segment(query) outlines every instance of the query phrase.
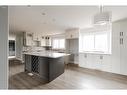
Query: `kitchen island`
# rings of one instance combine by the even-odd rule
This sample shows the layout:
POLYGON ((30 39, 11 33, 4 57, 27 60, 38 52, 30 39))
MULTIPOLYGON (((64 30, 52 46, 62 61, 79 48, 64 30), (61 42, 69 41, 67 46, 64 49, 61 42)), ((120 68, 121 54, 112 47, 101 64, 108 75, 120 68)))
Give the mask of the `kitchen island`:
POLYGON ((59 76, 64 73, 65 66, 64 63, 64 56, 68 56, 70 54, 61 53, 57 53, 49 51, 44 51, 42 52, 25 52, 23 53, 25 58, 25 71, 26 71, 30 72, 39 76, 46 81, 49 82, 53 80, 59 76))

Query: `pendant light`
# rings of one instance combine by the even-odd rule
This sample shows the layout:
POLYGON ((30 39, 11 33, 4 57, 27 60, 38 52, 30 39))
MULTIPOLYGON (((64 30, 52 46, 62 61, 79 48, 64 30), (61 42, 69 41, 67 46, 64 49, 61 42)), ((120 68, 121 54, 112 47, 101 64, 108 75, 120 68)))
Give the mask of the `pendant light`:
POLYGON ((99 6, 99 14, 98 12, 95 16, 94 14, 94 22, 93 20, 95 26, 96 25, 102 25, 109 24, 111 21, 111 13, 109 12, 104 12, 104 8, 103 10, 104 7, 103 6, 99 6))

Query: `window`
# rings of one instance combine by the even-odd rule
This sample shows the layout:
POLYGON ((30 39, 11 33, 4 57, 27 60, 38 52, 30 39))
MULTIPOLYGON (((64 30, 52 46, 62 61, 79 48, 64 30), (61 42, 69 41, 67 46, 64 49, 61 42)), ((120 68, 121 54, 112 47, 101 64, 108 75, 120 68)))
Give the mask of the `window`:
POLYGON ((90 33, 86 32, 88 33, 83 33, 81 38, 80 41, 81 41, 80 44, 81 48, 80 46, 80 51, 89 52, 96 52, 107 53, 111 53, 111 32, 109 31, 102 31, 100 32, 94 32, 90 33))
POLYGON ((15 40, 9 40, 9 56, 15 56, 15 40))
POLYGON ((90 51, 94 49, 94 35, 85 35, 83 38, 83 47, 85 51, 90 51))
POLYGON ((52 46, 53 44, 53 49, 64 49, 65 47, 65 39, 56 38, 58 39, 53 39, 52 46))
POLYGON ((108 34, 106 33, 102 33, 104 34, 96 34, 95 37, 95 50, 98 51, 108 52, 108 34))

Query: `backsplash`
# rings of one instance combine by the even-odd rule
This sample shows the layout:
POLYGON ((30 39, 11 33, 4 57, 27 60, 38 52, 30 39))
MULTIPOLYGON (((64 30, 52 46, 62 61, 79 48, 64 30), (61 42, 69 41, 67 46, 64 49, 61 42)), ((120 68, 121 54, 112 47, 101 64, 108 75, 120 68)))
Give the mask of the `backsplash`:
POLYGON ((42 47, 38 47, 32 46, 34 47, 23 47, 23 50, 21 51, 42 51, 46 49, 42 47))

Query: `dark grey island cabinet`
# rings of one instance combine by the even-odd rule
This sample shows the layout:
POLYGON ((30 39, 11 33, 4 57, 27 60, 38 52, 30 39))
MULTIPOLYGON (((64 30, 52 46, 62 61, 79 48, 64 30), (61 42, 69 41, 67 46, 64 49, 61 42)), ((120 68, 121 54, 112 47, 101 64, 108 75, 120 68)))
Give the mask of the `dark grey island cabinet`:
POLYGON ((64 61, 64 56, 68 55, 66 53, 66 55, 54 57, 50 55, 51 56, 39 56, 35 54, 29 55, 31 54, 24 54, 25 58, 25 71, 26 71, 30 72, 39 76, 46 81, 49 82, 53 80, 59 76, 64 73, 65 66, 64 61))

